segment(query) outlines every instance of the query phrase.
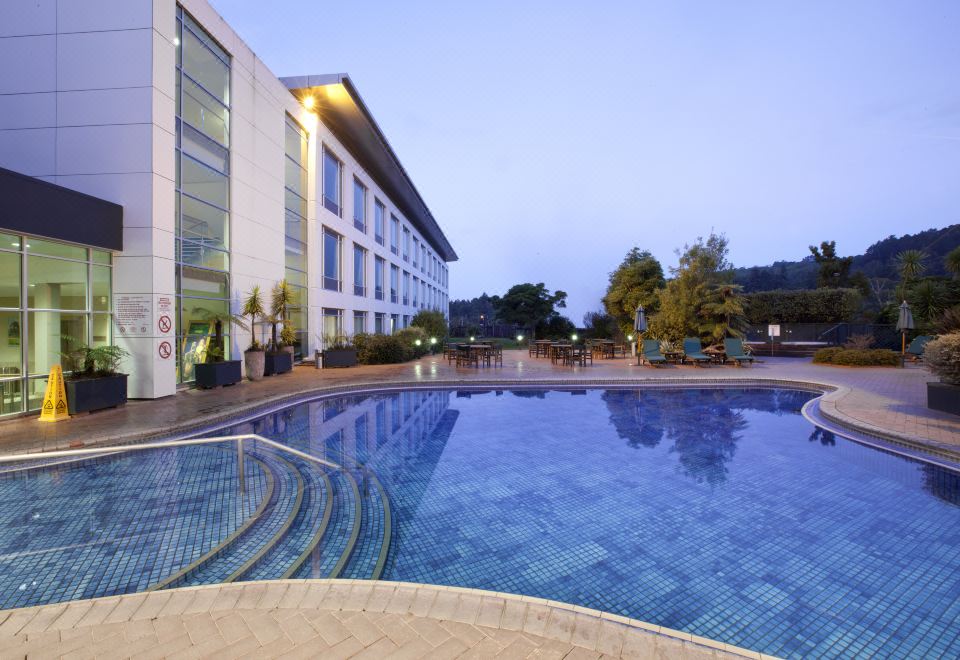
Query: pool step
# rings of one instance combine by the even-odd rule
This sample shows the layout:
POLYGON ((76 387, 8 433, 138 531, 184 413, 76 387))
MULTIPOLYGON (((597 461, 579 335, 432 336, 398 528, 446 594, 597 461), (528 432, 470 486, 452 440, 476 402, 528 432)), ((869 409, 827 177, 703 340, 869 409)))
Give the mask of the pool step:
POLYGON ((235 581, 249 571, 273 548, 277 545, 292 527, 303 504, 304 494, 304 479, 300 472, 289 460, 270 451, 246 451, 247 455, 263 464, 273 476, 273 486, 263 506, 239 532, 192 564, 151 588, 164 588, 235 581))
POLYGON ((358 540, 349 559, 340 577, 356 579, 379 579, 382 573, 390 543, 392 526, 390 505, 386 490, 373 471, 361 469, 355 473, 359 489, 361 505, 361 522, 358 540))
POLYGON ((350 557, 356 544, 360 531, 362 513, 357 482, 350 470, 342 469, 330 471, 328 475, 332 487, 332 504, 331 513, 324 534, 314 548, 300 557, 288 577, 305 578, 331 578, 340 576, 350 557))
POLYGON ((333 500, 332 485, 324 467, 314 462, 295 457, 287 456, 287 460, 297 469, 303 481, 303 500, 292 524, 279 541, 265 553, 242 575, 237 579, 244 580, 277 579, 289 577, 302 561, 320 542, 325 535, 334 504, 333 500))

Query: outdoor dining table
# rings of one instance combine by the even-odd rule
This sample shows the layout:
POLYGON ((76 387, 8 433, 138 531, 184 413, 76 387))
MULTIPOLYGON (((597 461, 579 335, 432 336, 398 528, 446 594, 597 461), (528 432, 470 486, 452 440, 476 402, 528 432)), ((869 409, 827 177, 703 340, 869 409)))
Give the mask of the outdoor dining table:
POLYGON ((534 342, 535 352, 535 356, 540 358, 541 354, 545 357, 549 357, 549 348, 552 342, 551 340, 537 340, 534 342))

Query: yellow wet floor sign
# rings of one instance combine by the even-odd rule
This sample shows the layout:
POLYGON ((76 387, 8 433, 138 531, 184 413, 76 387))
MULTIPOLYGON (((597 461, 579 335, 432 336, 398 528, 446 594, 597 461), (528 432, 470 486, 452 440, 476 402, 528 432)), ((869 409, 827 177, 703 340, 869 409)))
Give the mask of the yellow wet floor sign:
POLYGON ((58 421, 69 418, 69 416, 62 370, 61 365, 54 365, 50 372, 46 386, 40 418, 41 421, 52 422, 58 421))

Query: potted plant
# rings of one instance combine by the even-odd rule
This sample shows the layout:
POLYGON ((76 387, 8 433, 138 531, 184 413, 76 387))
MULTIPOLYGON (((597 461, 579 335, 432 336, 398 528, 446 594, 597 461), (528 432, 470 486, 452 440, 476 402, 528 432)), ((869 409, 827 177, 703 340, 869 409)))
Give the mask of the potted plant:
POLYGON ((271 313, 266 320, 271 324, 271 342, 265 354, 265 376, 284 373, 292 371, 293 361, 293 348, 292 343, 288 346, 286 342, 291 333, 287 331, 287 310, 289 305, 294 304, 294 295, 292 289, 285 279, 277 283, 272 292, 271 313), (283 329, 278 336, 278 327, 282 323, 283 329))
POLYGON ((123 405, 127 400, 127 374, 118 373, 119 362, 130 354, 120 347, 111 345, 92 347, 80 343, 73 349, 61 354, 67 374, 65 378, 65 386, 69 413, 73 415, 123 405))
POLYGON ((265 359, 263 346, 256 340, 256 318, 265 316, 264 307, 259 285, 254 285, 244 302, 242 310, 242 316, 250 318, 249 328, 251 332, 251 343, 244 353, 244 361, 247 377, 254 381, 262 379, 264 375, 265 359))
POLYGON ((332 335, 324 338, 324 343, 325 349, 322 353, 322 363, 324 368, 331 367, 351 367, 357 365, 357 349, 347 337, 340 335, 332 335))
POLYGON ((928 342, 924 347, 923 360, 935 375, 939 377, 939 381, 927 382, 928 404, 929 408, 953 414, 960 415, 960 333, 949 333, 928 342))
POLYGON ((194 365, 196 386, 203 388, 212 388, 237 384, 241 379, 241 360, 225 360, 225 347, 223 333, 224 324, 234 323, 243 329, 247 329, 243 319, 229 315, 225 315, 209 311, 204 318, 213 323, 214 335, 206 352, 205 362, 194 365))

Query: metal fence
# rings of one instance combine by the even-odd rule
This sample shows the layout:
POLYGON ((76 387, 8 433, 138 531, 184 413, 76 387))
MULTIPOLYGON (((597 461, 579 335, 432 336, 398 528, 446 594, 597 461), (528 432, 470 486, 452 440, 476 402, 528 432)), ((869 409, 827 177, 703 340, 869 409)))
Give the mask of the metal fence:
MULTIPOLYGON (((780 336, 773 339, 776 344, 807 344, 813 346, 833 346, 844 345, 852 336, 863 335, 873 336, 873 348, 900 349, 900 335, 895 326, 886 324, 844 323, 823 324, 819 323, 780 323, 780 336)), ((748 342, 770 342, 768 332, 770 327, 766 324, 748 326, 746 333, 748 342)))

